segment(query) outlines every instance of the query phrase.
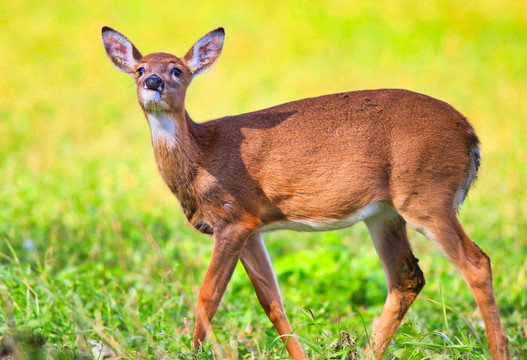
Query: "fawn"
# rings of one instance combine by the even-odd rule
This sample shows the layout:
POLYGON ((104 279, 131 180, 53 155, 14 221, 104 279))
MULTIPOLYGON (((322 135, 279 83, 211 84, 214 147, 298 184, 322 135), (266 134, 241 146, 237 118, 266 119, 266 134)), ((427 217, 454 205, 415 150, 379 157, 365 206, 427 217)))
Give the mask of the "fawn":
MULTIPOLYGON (((467 236, 457 218, 457 211, 475 178, 480 160, 477 136, 466 118, 445 102, 407 90, 387 89, 348 92, 305 99, 254 112, 198 123, 192 121, 184 106, 186 90, 195 76, 209 71, 215 64, 223 48, 225 32, 221 26, 200 38, 182 58, 161 52, 143 56, 124 35, 106 26, 101 31, 106 54, 117 69, 132 76, 137 86, 138 99, 150 127, 154 155, 162 178, 177 198, 189 223, 202 232, 213 236, 213 251, 198 297, 193 347, 198 347, 203 342, 238 260, 243 263, 263 308, 280 335, 290 334, 292 330, 285 313, 278 285, 261 234, 273 230, 321 231, 344 228, 361 221, 366 224, 386 275, 388 286, 387 298, 372 342, 367 349, 368 357, 382 357, 395 331, 425 282, 407 237, 406 224, 427 237, 459 271, 468 285, 482 313, 493 359, 509 359, 508 340, 503 332, 493 291, 490 261, 486 254, 467 236)), ((305 359, 305 354, 297 338, 282 336, 292 359, 305 359)))

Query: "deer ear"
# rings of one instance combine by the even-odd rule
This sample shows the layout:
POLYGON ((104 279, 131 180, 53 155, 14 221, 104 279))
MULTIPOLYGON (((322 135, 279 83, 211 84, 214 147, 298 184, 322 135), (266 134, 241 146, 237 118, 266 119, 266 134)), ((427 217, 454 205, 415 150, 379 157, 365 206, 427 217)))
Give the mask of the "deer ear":
POLYGON ((224 43, 225 31, 223 27, 219 27, 200 38, 187 53, 184 58, 193 76, 207 72, 213 67, 221 53, 224 43))
POLYGON ((134 66, 139 62, 142 57, 141 53, 137 49, 125 36, 110 27, 104 26, 102 29, 102 39, 106 53, 114 66, 121 71, 132 75, 134 71, 134 66))

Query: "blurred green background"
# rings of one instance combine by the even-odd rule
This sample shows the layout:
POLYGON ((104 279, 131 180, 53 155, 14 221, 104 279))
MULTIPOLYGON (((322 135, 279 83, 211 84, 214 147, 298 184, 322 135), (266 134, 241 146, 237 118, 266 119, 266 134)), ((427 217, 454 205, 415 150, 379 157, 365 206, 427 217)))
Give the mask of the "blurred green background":
MULTIPOLYGON (((480 137, 483 157, 479 179, 462 208, 461 220, 469 234, 492 259, 496 295, 513 354, 518 360, 527 354, 527 196, 527 3, 523 1, 262 1, 5 1, 0 1, 0 283, 0 336, 4 345, 17 339, 17 332, 41 335, 44 346, 37 345, 33 356, 73 358, 90 353, 90 340, 102 341, 125 358, 189 357, 195 298, 210 255, 211 241, 185 225, 179 206, 159 177, 151 149, 148 127, 138 105, 132 79, 114 69, 106 57, 100 40, 100 27, 107 24, 128 36, 143 54, 162 50, 182 56, 199 37, 219 25, 226 27, 226 41, 222 56, 212 71, 195 79, 187 94, 187 110, 196 122, 254 110, 297 99, 344 91, 379 88, 406 88, 444 100, 468 117, 480 137)), ((351 331, 361 349, 382 308, 386 289, 384 274, 363 225, 337 232, 309 234, 278 232, 265 237, 282 289, 286 308, 299 335, 314 346, 304 345, 310 357, 323 356, 342 328, 351 331)), ((457 357, 451 347, 433 349, 425 344, 446 344, 441 336, 425 335, 431 331, 443 331, 455 343, 471 344, 485 356, 468 325, 453 311, 447 311, 447 326, 440 306, 426 299, 441 300, 463 314, 486 344, 481 317, 463 280, 427 240, 411 232, 413 246, 428 283, 410 312, 390 352, 398 358, 457 357), (405 341, 418 338, 422 345, 404 345, 405 341)), ((274 358, 283 356, 281 344, 259 305, 242 267, 236 271, 214 323, 214 335, 208 345, 227 358, 274 358)))

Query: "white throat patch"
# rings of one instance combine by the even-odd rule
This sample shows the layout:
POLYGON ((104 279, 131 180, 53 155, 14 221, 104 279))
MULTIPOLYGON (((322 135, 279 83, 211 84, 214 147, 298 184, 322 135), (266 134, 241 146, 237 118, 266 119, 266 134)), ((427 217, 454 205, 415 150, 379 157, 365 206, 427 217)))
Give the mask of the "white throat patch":
POLYGON ((175 143, 177 135, 177 123, 175 119, 170 116, 166 114, 160 113, 153 114, 153 113, 147 114, 147 119, 150 126, 151 133, 153 145, 162 140, 165 143, 175 143))

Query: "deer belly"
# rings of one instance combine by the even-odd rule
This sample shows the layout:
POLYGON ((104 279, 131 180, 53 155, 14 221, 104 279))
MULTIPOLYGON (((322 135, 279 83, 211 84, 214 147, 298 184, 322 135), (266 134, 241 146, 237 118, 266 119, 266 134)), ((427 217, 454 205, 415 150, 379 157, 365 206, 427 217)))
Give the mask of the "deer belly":
POLYGON ((259 228, 258 231, 260 233, 283 229, 312 232, 317 231, 325 231, 341 229, 351 226, 372 216, 388 211, 386 208, 388 206, 378 202, 370 203, 370 204, 348 217, 337 219, 290 219, 267 224, 259 228))

